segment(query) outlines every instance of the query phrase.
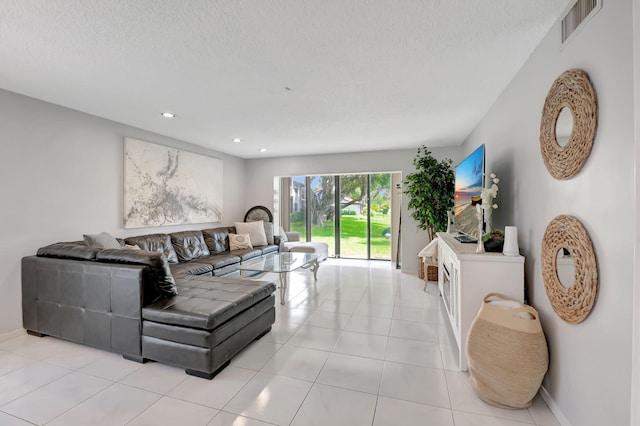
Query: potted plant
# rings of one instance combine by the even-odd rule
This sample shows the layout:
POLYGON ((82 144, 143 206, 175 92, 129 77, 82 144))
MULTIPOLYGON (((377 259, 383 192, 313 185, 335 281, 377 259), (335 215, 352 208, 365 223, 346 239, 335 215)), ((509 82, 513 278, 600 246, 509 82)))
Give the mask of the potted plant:
POLYGON ((430 241, 437 232, 446 231, 449 219, 448 215, 454 203, 455 174, 451 166, 453 160, 447 159, 439 161, 432 156, 430 151, 423 145, 419 148, 416 157, 412 160, 416 171, 407 175, 404 181, 404 193, 409 196, 408 208, 413 210, 411 215, 418 224, 419 228, 427 231, 430 241))

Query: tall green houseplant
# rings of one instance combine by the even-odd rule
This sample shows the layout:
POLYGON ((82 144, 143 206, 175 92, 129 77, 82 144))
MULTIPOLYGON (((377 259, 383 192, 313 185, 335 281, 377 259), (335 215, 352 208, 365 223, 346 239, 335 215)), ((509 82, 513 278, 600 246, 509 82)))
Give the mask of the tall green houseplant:
POLYGON ((404 193, 409 196, 409 209, 413 211, 411 215, 418 223, 420 228, 428 231, 429 241, 438 232, 446 231, 448 221, 448 213, 454 204, 455 176, 451 165, 453 160, 447 159, 439 161, 432 156, 430 151, 423 145, 419 148, 416 156, 413 161, 416 171, 406 176, 404 183, 404 193))

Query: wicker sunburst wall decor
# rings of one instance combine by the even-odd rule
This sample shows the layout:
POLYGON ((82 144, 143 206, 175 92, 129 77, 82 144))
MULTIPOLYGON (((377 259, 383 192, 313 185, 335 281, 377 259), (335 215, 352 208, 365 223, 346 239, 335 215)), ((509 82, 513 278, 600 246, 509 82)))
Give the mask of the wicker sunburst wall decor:
POLYGON ((584 320, 589 314, 595 302, 598 286, 598 277, 596 259, 591 240, 579 220, 571 216, 562 215, 555 218, 550 222, 545 231, 542 244, 542 271, 545 289, 553 309, 560 318, 569 323, 578 323, 584 320), (557 254, 562 249, 567 249, 574 263, 574 278, 573 285, 568 288, 562 285, 558 276, 557 267, 557 254))
POLYGON ((547 168, 551 175, 557 179, 568 179, 576 175, 583 166, 590 153, 595 135, 597 123, 597 106, 595 93, 588 76, 584 71, 577 69, 571 69, 561 74, 553 83, 544 104, 540 129, 540 141, 542 157, 547 168), (568 141, 565 146, 560 146, 556 138, 556 126, 561 110, 565 107, 569 107, 573 117, 573 127, 568 141))

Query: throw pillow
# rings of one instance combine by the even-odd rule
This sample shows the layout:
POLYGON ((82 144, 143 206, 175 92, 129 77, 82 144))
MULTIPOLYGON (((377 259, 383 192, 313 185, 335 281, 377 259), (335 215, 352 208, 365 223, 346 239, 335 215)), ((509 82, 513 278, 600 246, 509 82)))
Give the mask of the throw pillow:
POLYGON ((86 245, 106 249, 120 249, 121 247, 120 243, 110 234, 106 232, 103 232, 99 234, 83 234, 84 240, 86 245))
POLYGON ((267 241, 267 243, 271 245, 274 244, 274 236, 273 223, 269 222, 264 222, 264 228, 267 241))
POLYGON ((438 240, 436 236, 425 248, 424 248, 419 252, 418 257, 433 257, 437 255, 438 245, 438 240))
POLYGON ((252 222, 234 222, 237 234, 249 234, 252 246, 262 246, 267 245, 267 238, 265 232, 264 224, 262 220, 258 221, 252 222))
POLYGON ((178 294, 176 284, 171 272, 168 261, 163 254, 155 252, 152 253, 140 251, 115 249, 100 250, 96 255, 96 260, 100 262, 111 262, 129 264, 140 264, 149 266, 154 277, 152 281, 157 287, 160 292, 166 297, 170 297, 178 294))
POLYGON ((229 237, 230 247, 230 251, 242 249, 251 249, 253 248, 249 234, 231 234, 230 232, 229 237))

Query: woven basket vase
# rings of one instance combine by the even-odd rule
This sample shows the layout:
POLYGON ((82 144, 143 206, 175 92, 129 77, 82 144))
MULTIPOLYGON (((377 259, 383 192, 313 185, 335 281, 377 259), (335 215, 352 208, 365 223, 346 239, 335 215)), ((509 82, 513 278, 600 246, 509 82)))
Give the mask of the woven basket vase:
POLYGON ((536 310, 530 306, 520 304, 519 308, 507 309, 490 304, 491 297, 504 300, 512 300, 507 297, 496 293, 491 293, 486 296, 480 309, 469 330, 466 348, 471 387, 483 401, 498 407, 519 409, 529 407, 539 389, 548 367, 548 350, 546 340, 536 310), (532 315, 534 319, 525 319, 513 316, 520 312, 526 312, 532 315))

